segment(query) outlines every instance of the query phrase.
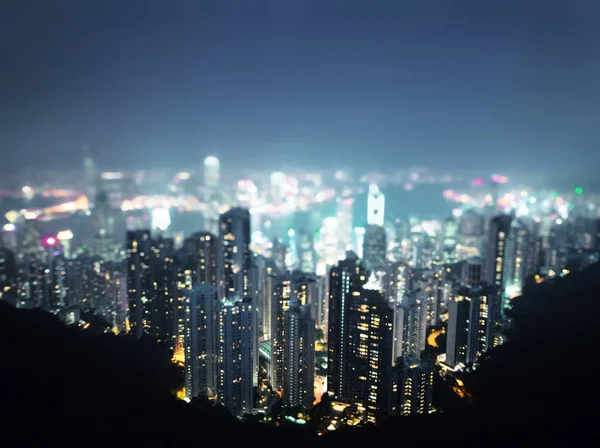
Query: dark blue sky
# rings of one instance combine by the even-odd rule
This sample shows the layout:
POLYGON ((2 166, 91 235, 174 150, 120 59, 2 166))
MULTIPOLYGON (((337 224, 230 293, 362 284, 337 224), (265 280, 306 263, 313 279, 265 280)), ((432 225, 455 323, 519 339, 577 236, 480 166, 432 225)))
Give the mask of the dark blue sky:
POLYGON ((96 0, 19 0, 0 4, 0 149, 10 168, 64 164, 79 166, 82 146, 87 143, 106 167, 159 165, 182 166, 199 164, 210 147, 230 165, 259 167, 295 164, 392 168, 415 164, 457 168, 465 165, 508 170, 516 168, 590 170, 600 165, 600 2, 596 0, 424 0, 414 1, 388 0, 96 0))

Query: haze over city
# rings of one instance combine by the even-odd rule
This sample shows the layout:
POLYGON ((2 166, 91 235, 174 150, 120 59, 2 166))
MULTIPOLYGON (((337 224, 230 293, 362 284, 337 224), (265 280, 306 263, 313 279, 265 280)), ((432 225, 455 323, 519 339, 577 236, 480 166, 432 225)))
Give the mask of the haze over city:
POLYGON ((548 0, 488 2, 458 1, 284 1, 124 1, 83 2, 72 0, 41 2, 25 0, 4 5, 0 20, 0 52, 3 56, 0 89, 2 99, 0 146, 12 156, 2 162, 11 168, 78 166, 84 144, 91 146, 94 156, 110 169, 167 166, 177 169, 189 163, 198 165, 209 152, 252 168, 302 164, 311 169, 325 164, 343 168, 427 165, 452 169, 520 170, 587 173, 598 161, 598 90, 595 83, 600 73, 596 19, 600 8, 597 2, 548 0))

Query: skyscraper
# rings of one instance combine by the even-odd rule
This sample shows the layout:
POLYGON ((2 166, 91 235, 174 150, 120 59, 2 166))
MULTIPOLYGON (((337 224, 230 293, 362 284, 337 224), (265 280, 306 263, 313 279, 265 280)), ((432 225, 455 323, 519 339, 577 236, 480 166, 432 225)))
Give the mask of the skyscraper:
POLYGON ((506 275, 507 261, 507 241, 510 231, 512 218, 508 215, 499 215, 491 219, 488 236, 485 264, 485 279, 488 284, 496 286, 498 289, 502 289, 506 275))
POLYGON ((331 269, 329 276, 329 301, 328 324, 328 359, 327 390, 337 396, 342 397, 346 395, 348 378, 348 359, 350 355, 348 351, 348 341, 350 330, 349 316, 353 293, 360 293, 362 286, 367 280, 365 269, 354 252, 348 252, 345 259, 331 269))
POLYGON ((376 184, 369 184, 368 195, 367 202, 368 200, 367 221, 368 224, 383 227, 384 223, 385 199, 384 195, 376 184))
POLYGON ((84 149, 85 156, 83 162, 84 171, 86 188, 86 194, 90 202, 96 197, 97 181, 98 181, 95 163, 90 153, 89 147, 86 146, 84 149))
POLYGON ((504 311, 506 300, 503 288, 505 284, 505 279, 509 262, 507 249, 509 248, 507 242, 510 233, 512 218, 508 215, 499 215, 491 219, 488 231, 488 239, 484 266, 485 272, 485 280, 488 285, 495 287, 502 299, 498 301, 493 301, 490 305, 490 319, 498 334, 504 317, 504 311))
POLYGON ((219 217, 219 246, 217 254, 217 281, 218 295, 220 300, 233 296, 246 296, 248 292, 248 271, 251 265, 249 245, 250 241, 250 215, 248 209, 238 208, 233 208, 219 217))
POLYGON ((23 240, 22 247, 23 253, 27 256, 39 256, 41 249, 41 233, 40 222, 35 219, 25 219, 23 226, 23 240))
POLYGON ((374 270, 385 269, 386 264, 387 242, 385 230, 383 227, 375 224, 369 224, 366 228, 363 245, 363 258, 366 268, 370 270, 374 270))
POLYGON ((127 258, 126 264, 127 268, 127 281, 130 321, 131 330, 136 338, 140 338, 145 331, 150 328, 150 311, 147 305, 149 298, 149 293, 148 288, 150 273, 149 259, 151 250, 152 243, 149 230, 141 230, 139 231, 128 231, 126 236, 127 258))
POLYGON ((219 302, 219 314, 218 319, 219 337, 218 370, 217 374, 218 382, 217 387, 218 401, 236 417, 251 412, 253 405, 253 380, 255 376, 253 369, 255 365, 254 357, 259 355, 254 352, 254 343, 256 316, 254 308, 248 299, 240 300, 235 297, 219 302))
POLYGON ((337 213, 336 215, 338 223, 338 233, 340 248, 340 250, 344 251, 351 247, 353 238, 353 206, 354 200, 350 197, 346 197, 344 198, 339 198, 337 202, 337 213))
MULTIPOLYGON (((398 318, 403 318, 402 347, 401 356, 416 359, 420 359, 421 351, 425 350, 426 334, 427 312, 427 304, 424 299, 424 292, 419 289, 406 294, 398 318)), ((397 337, 400 338, 400 332, 397 337)))
POLYGON ((186 396, 191 399, 200 395, 211 397, 216 394, 217 376, 217 363, 218 347, 217 342, 218 330, 216 316, 218 306, 216 290, 213 285, 201 284, 186 292, 185 319, 185 376, 186 396))
POLYGON ((468 291, 454 294, 449 303, 449 309, 446 351, 446 363, 454 368, 459 362, 466 366, 467 360, 467 353, 469 338, 469 320, 470 314, 471 298, 468 291))
POLYGON ((210 232, 199 232, 192 235, 184 241, 184 249, 192 255, 192 270, 195 276, 195 284, 207 284, 217 287, 217 257, 219 246, 218 238, 210 232))
POLYGON ((220 163, 218 159, 214 156, 209 156, 204 159, 204 184, 207 189, 213 190, 218 188, 220 179, 220 163))
POLYGON ((431 412, 432 408, 433 379, 434 371, 432 363, 410 358, 401 358, 394 369, 394 377, 392 385, 392 413, 403 415, 412 415, 427 414, 431 412))
POLYGON ((389 413, 390 382, 392 347, 392 327, 393 313, 383 296, 380 286, 373 275, 367 284, 364 268, 354 254, 349 253, 347 257, 330 271, 330 296, 328 356, 328 391, 340 398, 365 405, 368 420, 374 422, 379 416, 389 413))
POLYGON ((497 296, 497 290, 492 287, 480 287, 466 288, 462 287, 457 289, 449 303, 449 309, 448 330, 446 350, 446 363, 453 367, 460 364, 467 365, 475 363, 489 348, 490 333, 489 308, 497 296))
POLYGON ((104 258, 110 257, 110 247, 114 242, 114 223, 115 221, 111 205, 107 194, 102 190, 98 190, 94 202, 94 207, 92 212, 94 225, 94 239, 96 252, 104 258))
POLYGON ((0 248, 0 299, 9 301, 12 305, 16 305, 17 294, 17 272, 16 259, 13 252, 11 250, 4 248, 0 248))
POLYGON ((503 289, 509 299, 521 294, 526 278, 532 270, 530 265, 533 261, 530 253, 534 250, 534 246, 535 242, 531 230, 523 219, 516 219, 512 221, 510 232, 508 236, 506 252, 507 256, 507 270, 504 279, 503 289))
POLYGON ((299 306, 298 301, 293 301, 289 310, 288 325, 289 340, 287 361, 285 368, 283 401, 291 406, 302 406, 307 409, 312 407, 314 399, 315 348, 315 323, 311 315, 310 305, 299 306))

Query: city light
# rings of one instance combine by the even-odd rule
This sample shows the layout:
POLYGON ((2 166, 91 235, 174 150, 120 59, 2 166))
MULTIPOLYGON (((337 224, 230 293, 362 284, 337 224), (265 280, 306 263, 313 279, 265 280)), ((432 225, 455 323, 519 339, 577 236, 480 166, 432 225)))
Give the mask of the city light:
POLYGON ((74 235, 73 234, 71 230, 67 229, 68 230, 60 231, 58 232, 56 237, 59 241, 68 240, 72 239, 74 235))
POLYGON ((581 187, 576 187, 574 190, 575 193, 578 194, 582 194, 583 192, 583 188, 581 187))
POLYGON ((54 237, 47 237, 44 241, 45 245, 48 246, 54 246, 57 242, 56 238, 54 237))
POLYGON ((503 184, 508 182, 508 177, 498 174, 493 174, 491 177, 492 182, 497 183, 501 183, 503 184))
POLYGON ((16 229, 15 225, 11 223, 8 223, 4 225, 3 229, 7 232, 11 232, 15 230, 16 229))

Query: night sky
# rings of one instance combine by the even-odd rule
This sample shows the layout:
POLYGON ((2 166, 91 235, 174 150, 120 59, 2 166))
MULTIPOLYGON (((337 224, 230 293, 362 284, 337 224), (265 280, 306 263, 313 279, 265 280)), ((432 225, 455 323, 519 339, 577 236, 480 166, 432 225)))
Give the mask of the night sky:
POLYGON ((589 171, 597 168, 600 161, 600 0, 421 0, 417 1, 355 0, 17 0, 0 2, 0 147, 5 168, 80 166, 83 146, 89 144, 100 165, 113 168, 199 165, 209 150, 222 158, 226 166, 276 167, 294 165, 392 169, 414 164, 453 168, 468 166, 504 170, 519 169, 589 171))

